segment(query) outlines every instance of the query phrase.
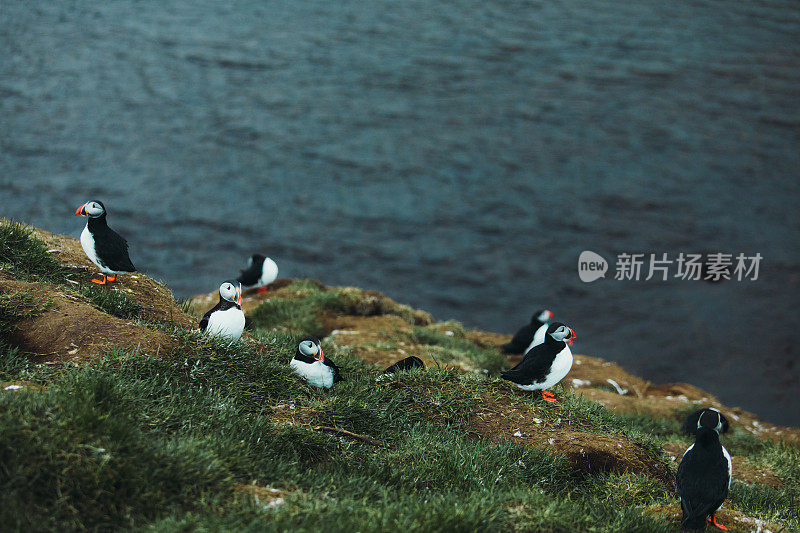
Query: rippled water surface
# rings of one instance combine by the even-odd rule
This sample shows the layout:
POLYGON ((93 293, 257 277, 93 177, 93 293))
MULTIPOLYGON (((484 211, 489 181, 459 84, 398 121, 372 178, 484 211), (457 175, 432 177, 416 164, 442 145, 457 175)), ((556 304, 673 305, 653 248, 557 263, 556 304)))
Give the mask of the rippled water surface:
POLYGON ((276 259, 283 275, 382 290, 398 300, 475 327, 512 333, 537 307, 547 306, 579 333, 578 351, 608 358, 655 382, 688 381, 777 423, 800 424, 800 366, 797 362, 800 245, 800 5, 795 1, 526 1, 87 2, 3 0, 0 9, 0 214, 77 237, 84 221, 71 215, 81 202, 97 198, 108 204, 110 224, 130 240, 135 265, 169 283, 180 297, 212 290, 243 266, 247 254, 261 250, 276 259), (612 259, 620 252, 760 252, 765 259, 757 282, 619 281, 607 279, 584 285, 577 276, 577 255, 587 248, 612 259))

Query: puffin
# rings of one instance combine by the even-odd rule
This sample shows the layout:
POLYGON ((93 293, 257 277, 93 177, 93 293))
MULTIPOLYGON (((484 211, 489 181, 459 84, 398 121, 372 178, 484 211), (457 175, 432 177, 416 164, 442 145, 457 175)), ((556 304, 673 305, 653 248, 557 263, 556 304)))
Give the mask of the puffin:
POLYGON ((544 338, 547 323, 552 319, 553 314, 550 310, 542 309, 535 312, 532 317, 530 323, 520 328, 512 338, 510 342, 501 346, 501 352, 508 354, 521 355, 531 348, 535 340, 536 334, 540 335, 540 339, 544 338))
POLYGON ((245 316, 241 308, 241 287, 237 287, 236 281, 226 280, 219 286, 219 301, 214 307, 205 313, 198 326, 201 332, 226 338, 234 341, 239 339, 245 326, 245 316))
POLYGON ((321 346, 320 340, 312 336, 307 336, 298 345, 295 355, 290 362, 290 366, 296 374, 306 380, 310 386, 320 388, 330 388, 333 384, 343 380, 340 372, 335 363, 325 356, 321 346))
POLYGON ((723 530, 728 529, 716 521, 715 514, 722 506, 728 495, 732 478, 732 462, 729 453, 719 441, 719 434, 723 427, 723 417, 717 410, 707 409, 700 412, 695 431, 695 442, 686 450, 678 467, 676 478, 677 491, 680 496, 683 515, 682 526, 687 529, 704 529, 707 522, 723 530))
POLYGON ((74 215, 88 217, 87 223, 80 237, 82 247, 88 258, 101 270, 102 279, 93 278, 91 282, 102 285, 115 281, 118 274, 128 273, 137 271, 129 257, 127 241, 108 226, 106 218, 107 213, 104 204, 99 201, 88 201, 77 208, 74 215))
POLYGON ((242 270, 237 280, 244 288, 257 288, 259 293, 266 291, 266 286, 277 279, 278 273, 278 269, 277 265, 272 259, 260 254, 254 254, 248 259, 247 268, 242 270))
POLYGON ((729 424, 727 418, 723 415, 715 408, 711 407, 707 408, 701 409, 687 416, 681 428, 682 432, 691 435, 695 435, 697 430, 699 418, 704 412, 711 411, 719 414, 720 418, 720 423, 721 425, 718 431, 719 434, 725 434, 729 429, 729 424))
POLYGON ((390 374, 398 372, 398 371, 411 370, 415 368, 425 369, 425 364, 419 357, 411 356, 398 361, 384 370, 382 374, 390 374))
POLYGON ((510 370, 501 372, 501 377, 516 384, 520 389, 527 391, 540 390, 544 400, 551 402, 556 402, 555 395, 547 390, 563 379, 571 369, 573 358, 567 341, 576 338, 575 331, 560 322, 549 323, 546 333, 544 342, 532 348, 515 367, 510 370))

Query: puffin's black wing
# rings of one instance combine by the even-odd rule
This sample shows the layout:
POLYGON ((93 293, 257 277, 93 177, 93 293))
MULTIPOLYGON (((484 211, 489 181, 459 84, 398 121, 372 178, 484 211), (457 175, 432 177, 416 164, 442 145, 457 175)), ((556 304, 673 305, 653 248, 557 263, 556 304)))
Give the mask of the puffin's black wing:
POLYGON ((557 354, 549 344, 540 344, 529 351, 520 363, 512 369, 508 371, 501 372, 501 377, 515 383, 526 385, 545 381, 546 377, 549 373, 553 363, 557 354))
POLYGON ((405 370, 410 370, 414 368, 420 368, 424 369, 425 365, 423 361, 418 357, 414 356, 410 356, 399 361, 388 367, 383 373, 384 374, 394 373, 398 371, 405 370))
POLYGON ((220 300, 217 304, 204 314, 199 324, 199 328, 201 332, 205 332, 206 328, 207 328, 208 324, 211 314, 220 308, 222 303, 220 300))
POLYGON ((530 324, 528 324, 519 329, 510 342, 501 346, 502 352, 508 354, 523 354, 524 350, 529 346, 533 339, 536 329, 530 324))
POLYGON ((113 230, 106 226, 94 229, 93 232, 96 253, 98 258, 103 265, 112 270, 120 272, 134 272, 136 269, 129 257, 127 241, 113 230))
POLYGON ((344 380, 338 368, 335 363, 326 357, 324 363, 326 365, 333 370, 333 384, 344 380))
POLYGON ((699 529, 705 526, 705 522, 708 516, 719 508, 728 496, 728 481, 727 462, 720 451, 719 457, 711 461, 706 457, 698 457, 694 448, 685 454, 679 465, 676 477, 676 487, 681 499, 683 514, 683 527, 690 529, 699 529))
POLYGON ((240 283, 244 286, 250 286, 254 285, 258 282, 261 272, 261 267, 257 267, 255 263, 248 268, 249 269, 241 270, 238 278, 235 280, 240 283))

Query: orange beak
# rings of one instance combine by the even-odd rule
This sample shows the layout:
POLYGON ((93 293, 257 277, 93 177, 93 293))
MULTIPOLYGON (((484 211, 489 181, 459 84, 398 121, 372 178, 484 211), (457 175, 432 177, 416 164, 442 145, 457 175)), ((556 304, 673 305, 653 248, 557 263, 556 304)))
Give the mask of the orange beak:
POLYGON ((87 204, 82 204, 84 205, 79 206, 76 211, 75 214, 77 216, 86 216, 85 205, 87 204))
POLYGON ((553 312, 548 310, 547 313, 548 311, 548 320, 552 319, 554 315, 553 312))
POLYGON ((571 335, 568 340, 568 343, 571 345, 577 337, 577 336, 574 331, 570 327, 569 330, 571 335))
POLYGON ((237 303, 241 308, 242 302, 242 294, 241 285, 237 291, 237 303))
POLYGON ((321 347, 320 347, 317 359, 321 362, 325 363, 324 362, 324 358, 325 359, 324 353, 321 347))

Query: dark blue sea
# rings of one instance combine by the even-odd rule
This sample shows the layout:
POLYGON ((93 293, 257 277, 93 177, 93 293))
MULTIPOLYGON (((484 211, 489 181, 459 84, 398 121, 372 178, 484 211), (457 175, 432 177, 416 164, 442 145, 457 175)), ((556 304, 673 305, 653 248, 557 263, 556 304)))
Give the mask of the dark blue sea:
POLYGON ((276 260, 283 275, 380 290, 398 300, 476 328, 512 333, 537 307, 548 307, 578 332, 577 352, 605 357, 654 382, 686 381, 713 392, 726 404, 741 406, 777 423, 800 425, 800 318, 800 4, 796 0, 582 1, 233 1, 115 2, 3 0, 0 4, 0 215, 78 237, 84 222, 72 213, 89 198, 106 202, 111 226, 128 238, 138 268, 169 283, 179 298, 210 291, 242 268, 249 253, 264 252, 276 260), (763 256, 757 281, 614 280, 613 263, 606 278, 587 284, 577 277, 577 257, 589 249, 613 262, 620 253, 759 253, 763 256))

